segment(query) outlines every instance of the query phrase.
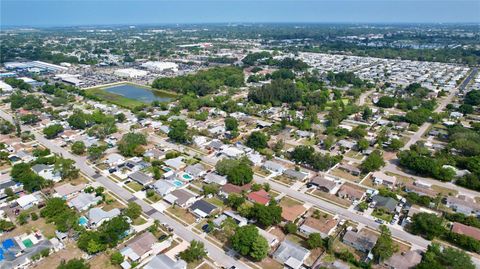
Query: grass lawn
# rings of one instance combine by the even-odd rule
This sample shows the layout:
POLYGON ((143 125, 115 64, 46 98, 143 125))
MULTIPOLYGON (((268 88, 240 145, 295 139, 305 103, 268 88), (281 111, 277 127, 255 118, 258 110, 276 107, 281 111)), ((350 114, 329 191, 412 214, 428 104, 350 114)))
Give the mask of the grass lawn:
POLYGON ((360 178, 342 170, 335 168, 337 169, 333 169, 330 173, 331 174, 338 177, 343 178, 350 181, 357 182, 357 184, 360 180, 360 178))
POLYGON ((104 205, 102 209, 106 211, 110 211, 112 209, 116 208, 121 209, 125 207, 122 203, 121 203, 109 193, 106 193, 106 197, 104 205))
POLYGON ((282 176, 278 176, 274 178, 273 179, 273 180, 278 181, 278 182, 283 184, 289 186, 293 185, 295 182, 295 180, 293 180, 285 176, 281 175, 282 176))
POLYGON ((147 197, 147 198, 153 202, 157 202, 161 200, 162 198, 159 194, 155 193, 153 196, 147 197))
POLYGON ((396 184, 400 183, 404 184, 411 183, 413 184, 413 179, 410 177, 400 175, 393 173, 387 171, 386 174, 390 176, 395 176, 397 178, 397 182, 399 182, 396 184))
POLYGON ((356 151, 351 150, 349 151, 345 154, 348 157, 359 160, 362 160, 364 156, 360 153, 356 151))
POLYGON ((204 260, 198 260, 187 264, 187 269, 193 269, 199 266, 203 261, 204 260))
POLYGON ((142 189, 142 185, 138 184, 140 183, 134 182, 133 181, 125 185, 127 186, 134 190, 136 192, 141 190, 142 189))
POLYGON ((284 266, 270 257, 267 257, 262 260, 262 261, 253 263, 256 264, 259 268, 266 269, 280 269, 284 268, 284 266))
POLYGON ((254 173, 256 173, 265 177, 271 174, 269 171, 261 167, 254 166, 252 169, 254 173))
POLYGON ((375 209, 372 213, 371 215, 375 217, 383 220, 389 223, 393 218, 392 214, 387 213, 383 212, 380 210, 375 209))
POLYGON ((200 269, 214 269, 214 267, 211 267, 208 263, 204 263, 199 267, 197 268, 200 269))
POLYGON ((451 189, 447 188, 437 185, 432 185, 431 188, 432 189, 440 193, 444 196, 448 196, 450 195, 455 196, 459 193, 457 192, 459 191, 451 189))
POLYGON ((216 197, 214 197, 210 198, 204 199, 208 202, 220 208, 223 208, 225 206, 223 201, 216 197))
POLYGON ((198 189, 198 187, 195 187, 196 185, 195 186, 190 184, 190 185, 187 186, 187 189, 197 194, 201 194, 202 193, 201 189, 198 189))
POLYGON ((187 210, 177 206, 175 207, 171 207, 166 210, 166 211, 170 213, 182 221, 188 224, 190 224, 194 223, 196 219, 194 215, 187 211, 187 210))
POLYGON ((140 217, 139 217, 135 219, 132 224, 136 226, 139 225, 145 224, 147 222, 144 218, 140 217))
POLYGON ((305 240, 297 235, 293 234, 288 234, 286 237, 286 239, 292 242, 296 243, 300 245, 304 245, 303 244, 305 240))
POLYGON ((281 206, 289 207, 298 205, 302 205, 302 203, 298 201, 288 197, 289 196, 286 196, 282 198, 279 204, 281 206))

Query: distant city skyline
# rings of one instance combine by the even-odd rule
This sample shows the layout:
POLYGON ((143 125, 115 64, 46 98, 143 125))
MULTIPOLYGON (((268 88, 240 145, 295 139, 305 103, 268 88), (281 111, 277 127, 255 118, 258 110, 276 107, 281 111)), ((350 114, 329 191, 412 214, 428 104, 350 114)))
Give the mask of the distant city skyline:
POLYGON ((309 0, 301 0, 297 1, 287 0, 274 1, 270 0, 258 1, 249 0, 177 1, 166 1, 142 0, 138 1, 122 0, 118 1, 110 0, 93 1, 63 0, 50 1, 42 0, 0 0, 1 19, 0 26, 44 26, 119 25, 213 23, 276 23, 280 22, 303 23, 480 23, 480 0, 447 0, 443 1, 423 0, 406 0, 402 1, 374 0, 365 1, 359 0, 339 0, 335 1, 309 0))

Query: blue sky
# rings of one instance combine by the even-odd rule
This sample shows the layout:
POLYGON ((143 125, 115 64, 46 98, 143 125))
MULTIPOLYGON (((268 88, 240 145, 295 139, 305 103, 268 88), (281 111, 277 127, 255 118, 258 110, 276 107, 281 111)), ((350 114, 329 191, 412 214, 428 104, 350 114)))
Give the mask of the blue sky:
POLYGON ((118 24, 146 24, 191 23, 239 22, 330 22, 339 23, 343 22, 352 23, 407 23, 411 22, 432 23, 480 22, 480 0, 338 0, 212 0, 208 1, 202 0, 157 0, 96 0, 58 0, 54 1, 36 0, 0 0, 0 26, 22 25, 40 26, 87 25, 118 24))

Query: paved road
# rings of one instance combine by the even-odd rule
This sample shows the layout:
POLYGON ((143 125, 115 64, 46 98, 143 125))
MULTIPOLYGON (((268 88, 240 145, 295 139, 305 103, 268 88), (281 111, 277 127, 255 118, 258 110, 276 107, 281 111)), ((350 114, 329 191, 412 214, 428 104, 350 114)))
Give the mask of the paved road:
MULTIPOLYGON (((448 96, 441 101, 434 111, 436 113, 443 111, 447 105, 451 103, 454 97, 459 91, 463 91, 468 84, 472 78, 474 78, 479 69, 475 68, 474 68, 462 83, 454 90, 450 92, 448 96)), ((419 128, 401 150, 405 150, 409 149, 411 145, 413 145, 422 138, 423 134, 429 129, 432 124, 428 122, 426 122, 419 128)))
MULTIPOLYGON (((86 158, 74 155, 46 138, 41 134, 35 131, 32 131, 37 141, 42 144, 53 152, 61 155, 65 158, 68 158, 74 160, 78 169, 83 173, 101 184, 106 188, 127 202, 134 201, 141 206, 145 214, 153 218, 158 220, 162 223, 166 223, 174 229, 175 234, 188 241, 196 240, 204 243, 210 257, 217 263, 223 266, 229 267, 234 265, 238 268, 246 269, 250 267, 239 261, 225 254, 224 250, 204 239, 178 222, 162 213, 144 201, 136 198, 127 190, 119 186, 114 182, 106 177, 96 174, 96 170, 87 164, 86 158)), ((12 117, 8 114, 1 110, 0 111, 0 117, 1 117, 12 122, 12 117)), ((31 130, 30 126, 22 126, 22 130, 31 130)))

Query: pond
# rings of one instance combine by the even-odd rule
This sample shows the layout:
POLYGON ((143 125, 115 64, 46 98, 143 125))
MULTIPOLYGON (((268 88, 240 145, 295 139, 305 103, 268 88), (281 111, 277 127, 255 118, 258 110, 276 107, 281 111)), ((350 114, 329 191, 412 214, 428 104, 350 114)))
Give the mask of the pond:
POLYGON ((173 99, 173 95, 163 92, 137 86, 128 84, 124 84, 105 88, 103 89, 107 92, 115 94, 131 99, 146 103, 149 103, 153 101, 168 102, 173 99))

